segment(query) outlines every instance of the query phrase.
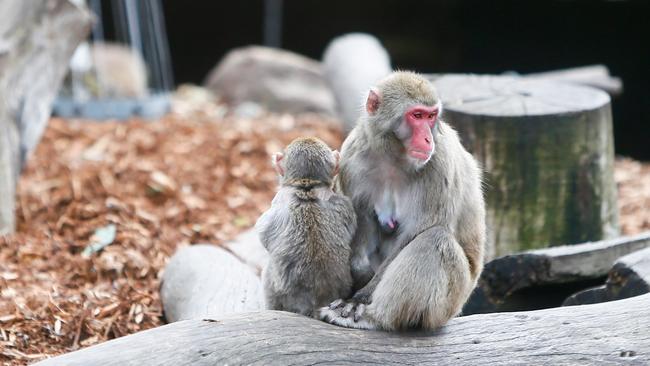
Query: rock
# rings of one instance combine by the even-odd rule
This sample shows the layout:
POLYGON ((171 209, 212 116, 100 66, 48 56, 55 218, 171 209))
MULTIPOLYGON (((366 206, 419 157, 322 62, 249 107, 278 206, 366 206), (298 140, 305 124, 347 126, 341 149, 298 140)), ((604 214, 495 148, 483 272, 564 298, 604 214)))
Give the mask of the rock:
POLYGON ((211 245, 193 245, 179 250, 173 255, 164 271, 161 288, 161 297, 166 320, 170 322, 188 319, 213 318, 221 318, 227 315, 243 312, 262 310, 263 306, 262 286, 259 278, 250 268, 224 249, 211 245))
POLYGON ((326 80, 334 92, 340 117, 344 123, 345 131, 348 132, 354 127, 362 109, 369 89, 392 71, 389 54, 377 39, 371 35, 362 33, 351 33, 333 39, 325 50, 323 58, 323 67, 326 80))
POLYGON ((258 46, 251 46, 231 50, 209 74, 205 82, 206 87, 212 91, 230 105, 235 107, 245 102, 254 102, 273 112, 290 113, 315 112, 335 116, 335 103, 334 96, 324 80, 320 64, 316 61, 288 51, 258 46))

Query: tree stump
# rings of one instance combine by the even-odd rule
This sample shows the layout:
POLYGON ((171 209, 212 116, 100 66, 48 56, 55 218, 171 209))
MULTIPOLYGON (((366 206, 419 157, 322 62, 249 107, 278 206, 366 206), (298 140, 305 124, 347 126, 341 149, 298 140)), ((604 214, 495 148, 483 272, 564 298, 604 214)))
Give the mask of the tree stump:
POLYGON ((436 79, 435 84, 446 107, 442 117, 458 130, 463 145, 482 163, 485 170, 485 180, 489 247, 495 248, 489 257, 553 245, 571 244, 606 239, 618 235, 618 216, 616 200, 616 188, 613 176, 614 153, 612 121, 609 96, 600 90, 557 82, 501 76, 452 75, 436 79))

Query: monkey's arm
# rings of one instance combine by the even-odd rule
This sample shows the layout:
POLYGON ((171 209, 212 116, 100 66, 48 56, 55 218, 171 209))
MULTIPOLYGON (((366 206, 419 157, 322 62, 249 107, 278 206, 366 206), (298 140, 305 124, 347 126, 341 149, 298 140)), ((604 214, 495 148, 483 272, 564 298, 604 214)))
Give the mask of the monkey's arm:
POLYGON ((263 213, 257 221, 255 227, 263 246, 270 252, 273 250, 273 243, 275 243, 280 235, 284 227, 284 219, 288 216, 287 209, 289 197, 285 189, 281 189, 275 196, 269 209, 263 213))
POLYGON ((468 260, 469 264, 471 277, 474 282, 478 279, 483 267, 486 236, 485 207, 480 186, 480 182, 474 185, 475 189, 467 194, 465 196, 459 217, 456 230, 456 238, 459 244, 462 248, 468 260))

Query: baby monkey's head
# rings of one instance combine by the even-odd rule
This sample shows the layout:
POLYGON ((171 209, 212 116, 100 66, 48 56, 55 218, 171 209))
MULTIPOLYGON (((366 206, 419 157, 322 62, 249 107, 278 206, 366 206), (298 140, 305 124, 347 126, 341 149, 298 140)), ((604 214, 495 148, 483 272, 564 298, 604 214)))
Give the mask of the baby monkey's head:
POLYGON ((338 173, 339 152, 335 150, 333 152, 322 140, 312 137, 304 137, 295 139, 285 148, 284 152, 279 152, 273 155, 273 164, 278 174, 280 175, 282 184, 290 183, 297 180, 307 180, 321 183, 330 186, 334 176, 338 173))

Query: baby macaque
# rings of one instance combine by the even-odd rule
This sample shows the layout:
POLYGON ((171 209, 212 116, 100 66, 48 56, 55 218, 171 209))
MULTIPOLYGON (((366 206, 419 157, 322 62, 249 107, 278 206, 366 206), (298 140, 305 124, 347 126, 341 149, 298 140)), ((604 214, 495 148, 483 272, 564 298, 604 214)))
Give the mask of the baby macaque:
POLYGON ((299 138, 290 143, 283 153, 274 153, 273 164, 280 178, 280 188, 273 200, 271 208, 260 217, 256 225, 262 243, 270 254, 270 260, 262 275, 267 309, 290 311, 312 317, 316 315, 316 310, 336 299, 351 296, 352 282, 350 266, 350 243, 356 229, 356 216, 351 201, 346 197, 333 191, 332 186, 333 180, 338 172, 339 153, 330 149, 324 142, 315 138, 299 138))

